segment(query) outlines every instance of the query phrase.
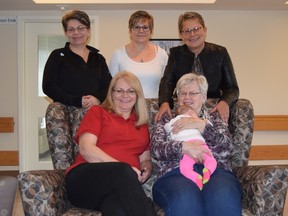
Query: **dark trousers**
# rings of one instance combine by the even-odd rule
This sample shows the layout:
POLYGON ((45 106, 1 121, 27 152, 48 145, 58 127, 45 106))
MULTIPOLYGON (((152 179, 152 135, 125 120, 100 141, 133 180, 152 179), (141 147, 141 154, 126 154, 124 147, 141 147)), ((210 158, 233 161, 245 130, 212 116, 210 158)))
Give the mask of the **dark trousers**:
POLYGON ((108 163, 88 163, 82 164, 72 169, 66 176, 66 185, 69 201, 76 207, 97 210, 101 211, 103 216, 156 216, 155 212, 151 203, 148 199, 140 183, 134 170, 128 164, 119 162, 110 162, 108 163))

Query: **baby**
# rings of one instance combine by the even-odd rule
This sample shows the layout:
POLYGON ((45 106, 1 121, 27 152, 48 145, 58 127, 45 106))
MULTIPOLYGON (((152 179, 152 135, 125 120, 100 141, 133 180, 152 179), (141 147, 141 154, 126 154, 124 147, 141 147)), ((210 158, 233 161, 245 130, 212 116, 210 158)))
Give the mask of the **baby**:
MULTIPOLYGON (((186 178, 190 179, 196 183, 200 190, 202 190, 204 184, 208 182, 212 173, 214 172, 217 166, 217 163, 214 157, 207 154, 205 154, 205 159, 203 173, 203 177, 192 169, 196 161, 187 155, 185 153, 180 161, 180 171, 186 178)), ((180 141, 184 141, 201 140, 205 143, 205 141, 199 130, 195 129, 187 129, 183 130, 176 134, 171 133, 173 123, 182 117, 187 117, 198 118, 197 114, 196 114, 192 108, 186 105, 182 105, 176 110, 177 116, 169 121, 165 126, 165 130, 170 133, 173 140, 180 141)), ((202 143, 202 147, 209 149, 207 145, 202 143)))

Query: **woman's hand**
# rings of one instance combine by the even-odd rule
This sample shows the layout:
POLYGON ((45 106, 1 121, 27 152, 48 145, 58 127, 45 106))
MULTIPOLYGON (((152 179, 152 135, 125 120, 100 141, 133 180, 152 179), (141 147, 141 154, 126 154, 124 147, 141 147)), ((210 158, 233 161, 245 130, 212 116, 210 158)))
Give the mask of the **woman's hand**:
POLYGON ((204 142, 200 140, 194 140, 192 141, 185 141, 183 142, 182 151, 184 155, 184 153, 186 154, 192 158, 197 162, 195 163, 200 163, 198 164, 204 163, 205 159, 205 155, 203 154, 209 154, 207 155, 212 156, 211 152, 207 149, 203 147, 202 148, 202 144, 204 144, 204 142))
POLYGON ((165 102, 161 104, 159 110, 156 114, 154 118, 155 123, 156 122, 161 118, 164 113, 166 113, 171 117, 172 117, 171 110, 168 102, 165 102))
POLYGON ((142 183, 143 183, 150 177, 153 168, 151 159, 150 150, 146 150, 141 154, 139 158, 140 160, 140 168, 141 166, 139 173, 137 171, 139 181, 142 183))
POLYGON ((82 99, 82 107, 86 109, 88 109, 93 106, 95 105, 99 105, 100 103, 100 101, 98 99, 91 95, 85 95, 87 96, 83 96, 82 99))
POLYGON ((139 183, 140 181, 142 185, 150 176, 151 174, 151 171, 147 168, 143 168, 140 170, 135 167, 132 167, 133 169, 136 173, 138 177, 139 183))
POLYGON ((204 120, 197 117, 196 118, 192 117, 182 117, 174 123, 172 125, 172 133, 176 134, 183 130, 188 129, 198 129, 201 133, 203 132, 207 122, 204 120))

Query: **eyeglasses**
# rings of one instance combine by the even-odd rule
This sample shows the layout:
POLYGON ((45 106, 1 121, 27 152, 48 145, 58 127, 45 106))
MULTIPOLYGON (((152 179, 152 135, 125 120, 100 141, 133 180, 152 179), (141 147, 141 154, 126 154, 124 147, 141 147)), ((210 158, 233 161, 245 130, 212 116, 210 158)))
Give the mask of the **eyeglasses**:
POLYGON ((189 28, 182 30, 181 33, 186 36, 189 36, 191 33, 192 32, 195 34, 199 32, 202 28, 200 25, 199 27, 195 27, 191 29, 189 28))
POLYGON ((116 95, 117 96, 124 96, 125 92, 128 96, 133 97, 136 95, 136 91, 133 89, 124 90, 122 89, 113 89, 113 91, 116 95))
POLYGON ((76 28, 71 27, 67 28, 66 32, 67 31, 68 33, 72 33, 76 32, 76 30, 81 33, 88 28, 85 26, 79 26, 76 28))
POLYGON ((138 26, 134 26, 132 29, 137 32, 140 32, 141 28, 143 32, 147 32, 150 31, 150 27, 148 26, 140 26, 136 25, 138 26))
POLYGON ((194 97, 199 94, 201 94, 201 92, 178 92, 177 94, 178 96, 183 98, 187 96, 188 95, 190 97, 194 97))

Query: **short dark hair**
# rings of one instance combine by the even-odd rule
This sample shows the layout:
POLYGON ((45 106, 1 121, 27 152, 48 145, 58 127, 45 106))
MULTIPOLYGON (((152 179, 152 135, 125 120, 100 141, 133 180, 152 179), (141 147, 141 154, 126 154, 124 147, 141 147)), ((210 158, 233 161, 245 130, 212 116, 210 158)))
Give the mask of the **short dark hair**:
POLYGON ((62 25, 65 32, 67 31, 68 26, 68 22, 73 19, 77 20, 82 24, 88 28, 86 29, 90 29, 90 19, 88 15, 83 11, 77 10, 73 10, 65 14, 62 18, 62 25))
POLYGON ((128 24, 129 30, 131 31, 132 29, 136 24, 139 20, 144 19, 144 20, 146 19, 148 20, 151 33, 153 32, 154 24, 154 20, 152 15, 151 15, 146 11, 139 10, 139 11, 134 12, 130 17, 128 24))
POLYGON ((195 12, 185 12, 185 13, 180 15, 178 21, 178 29, 180 34, 181 32, 183 27, 183 23, 187 20, 192 19, 198 19, 199 23, 201 24, 203 28, 205 27, 205 23, 203 18, 199 13, 195 12))

